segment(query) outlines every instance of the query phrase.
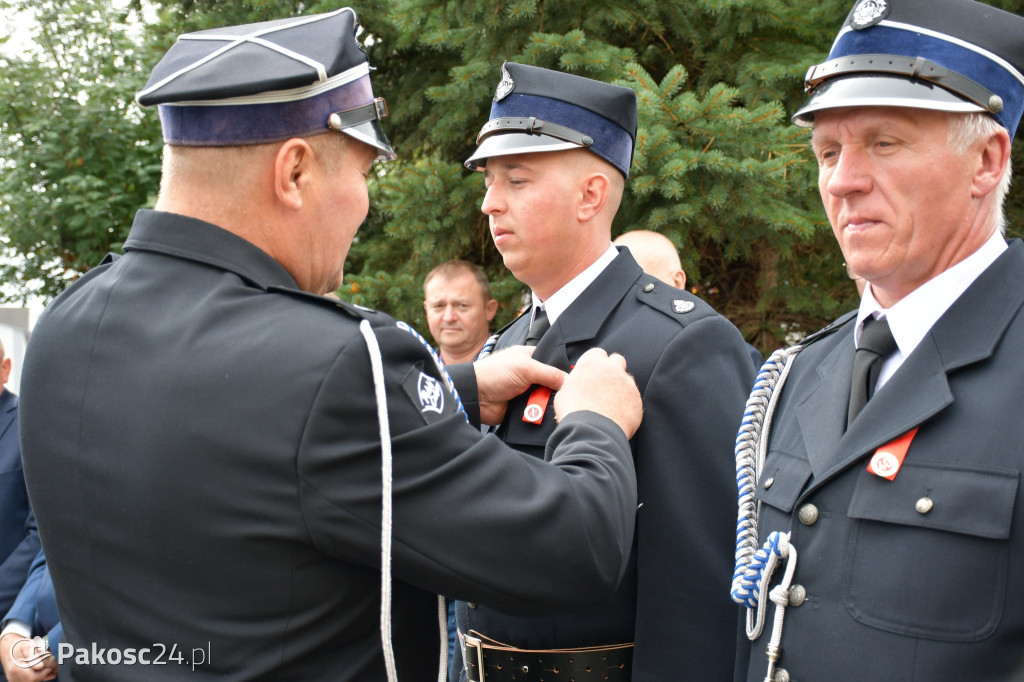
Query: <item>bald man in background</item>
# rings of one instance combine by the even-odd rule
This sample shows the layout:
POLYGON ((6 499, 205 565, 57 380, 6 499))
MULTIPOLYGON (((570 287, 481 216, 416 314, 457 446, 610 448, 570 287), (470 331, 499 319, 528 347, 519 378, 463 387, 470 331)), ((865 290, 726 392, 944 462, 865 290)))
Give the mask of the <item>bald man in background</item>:
MULTIPOLYGON (((648 230, 634 230, 623 233, 613 240, 614 245, 628 248, 633 257, 646 273, 680 290, 685 289, 687 279, 675 244, 663 234, 648 230)), ((759 350, 748 342, 747 347, 755 369, 760 369, 764 359, 759 350)))
POLYGON ((648 230, 635 230, 624 233, 612 241, 614 245, 627 247, 635 260, 646 273, 680 290, 685 289, 686 283, 686 274, 682 267, 678 252, 673 242, 661 233, 648 230))

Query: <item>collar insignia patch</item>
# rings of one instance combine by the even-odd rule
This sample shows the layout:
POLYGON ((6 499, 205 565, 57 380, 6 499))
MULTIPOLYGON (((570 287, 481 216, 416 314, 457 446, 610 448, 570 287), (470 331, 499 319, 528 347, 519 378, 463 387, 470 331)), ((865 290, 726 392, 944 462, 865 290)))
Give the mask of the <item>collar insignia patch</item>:
POLYGON ((692 311, 695 307, 695 302, 678 299, 672 300, 672 309, 674 313, 681 314, 692 311))

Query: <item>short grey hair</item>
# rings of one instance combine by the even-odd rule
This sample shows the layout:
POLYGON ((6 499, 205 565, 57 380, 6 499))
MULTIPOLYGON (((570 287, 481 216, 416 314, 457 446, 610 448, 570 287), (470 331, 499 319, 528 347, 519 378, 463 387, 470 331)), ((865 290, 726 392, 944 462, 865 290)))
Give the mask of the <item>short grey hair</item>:
MULTIPOLYGON (((951 115, 948 133, 948 142, 953 151, 959 154, 963 154, 974 144, 989 137, 1001 129, 1005 130, 1002 125, 989 115, 984 113, 977 112, 967 114, 951 115)), ((996 190, 997 228, 1001 234, 1005 234, 1006 221, 1004 204, 1012 181, 1012 165, 1008 159, 1004 173, 996 190)))

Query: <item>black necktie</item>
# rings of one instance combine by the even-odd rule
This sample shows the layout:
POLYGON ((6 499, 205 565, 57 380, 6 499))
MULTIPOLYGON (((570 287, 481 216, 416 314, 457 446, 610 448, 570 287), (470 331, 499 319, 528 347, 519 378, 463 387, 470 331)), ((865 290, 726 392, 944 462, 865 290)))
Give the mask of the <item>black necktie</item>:
POLYGON ((550 326, 546 313, 543 308, 538 307, 535 311, 534 318, 530 326, 527 337, 525 341, 525 345, 530 346, 536 346, 541 338, 550 326))
POLYGON ((853 368, 851 392, 848 412, 847 427, 851 423, 872 395, 879 376, 880 369, 886 357, 894 351, 897 347, 886 319, 869 318, 865 320, 856 353, 853 368))

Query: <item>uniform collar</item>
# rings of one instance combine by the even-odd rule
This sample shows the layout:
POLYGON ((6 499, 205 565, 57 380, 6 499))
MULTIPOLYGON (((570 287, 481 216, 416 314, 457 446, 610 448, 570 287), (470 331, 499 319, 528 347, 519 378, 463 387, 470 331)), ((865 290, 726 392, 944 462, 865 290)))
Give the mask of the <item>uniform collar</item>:
POLYGON ((554 324, 557 319, 611 263, 618 256, 618 251, 615 246, 610 243, 608 249, 596 260, 582 272, 566 284, 542 303, 535 293, 531 293, 534 307, 543 306, 548 317, 549 323, 554 324))
POLYGON ((235 273, 253 285, 265 289, 273 286, 297 290, 298 286, 288 271, 268 254, 253 244, 230 232, 207 222, 173 213, 143 209, 137 212, 132 228, 124 244, 124 251, 145 251, 160 253, 209 265, 235 273))

